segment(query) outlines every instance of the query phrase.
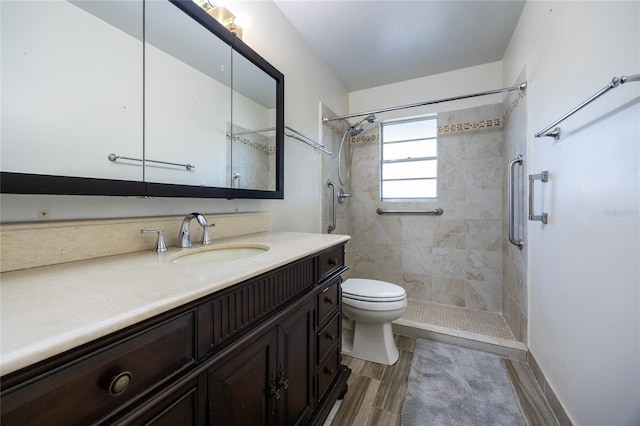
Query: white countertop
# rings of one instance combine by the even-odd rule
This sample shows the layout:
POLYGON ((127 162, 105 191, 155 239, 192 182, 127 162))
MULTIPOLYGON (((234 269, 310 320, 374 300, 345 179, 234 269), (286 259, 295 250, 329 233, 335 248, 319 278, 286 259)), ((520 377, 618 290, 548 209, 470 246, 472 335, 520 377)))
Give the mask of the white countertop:
POLYGON ((0 274, 0 323, 1 329, 0 352, 0 374, 4 375, 185 304, 278 267, 348 240, 350 236, 291 232, 266 232, 216 240, 208 248, 217 246, 251 244, 267 246, 269 250, 253 257, 198 266, 173 263, 170 259, 179 252, 202 249, 196 242, 191 249, 169 248, 169 252, 159 253, 147 251, 10 272, 0 274))

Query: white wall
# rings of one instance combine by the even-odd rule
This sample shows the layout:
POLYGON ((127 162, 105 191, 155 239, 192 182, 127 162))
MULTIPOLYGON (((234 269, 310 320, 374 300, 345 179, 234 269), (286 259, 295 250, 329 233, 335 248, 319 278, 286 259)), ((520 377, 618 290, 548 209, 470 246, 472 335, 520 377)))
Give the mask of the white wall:
MULTIPOLYGON (((349 113, 355 113, 442 99, 502 88, 502 63, 500 61, 410 80, 349 93, 349 113)), ((377 115, 379 120, 394 118, 400 116, 415 115, 452 110, 457 110, 498 103, 502 101, 502 95, 491 95, 449 102, 423 107, 412 108, 377 115)))
MULTIPOLYGON (((95 197, 4 194, 0 196, 1 221, 37 221, 42 210, 48 212, 47 218, 52 220, 121 217, 173 214, 183 214, 191 211, 222 212, 266 210, 270 213, 271 229, 319 232, 321 227, 321 215, 320 154, 307 145, 286 137, 285 142, 285 199, 261 201, 250 200, 184 199, 159 198, 148 200, 131 197, 95 197)), ((244 41, 285 75, 285 121, 287 125, 313 138, 320 138, 319 102, 323 102, 338 113, 346 113, 348 101, 346 90, 333 73, 310 49, 272 1, 247 1, 238 3, 247 10, 252 22, 243 32, 244 41)))
POLYGON ((563 135, 559 141, 549 138, 534 138, 534 134, 602 88, 615 76, 640 73, 640 2, 548 2, 528 1, 503 61, 503 82, 512 82, 526 65, 528 74, 528 173, 549 170, 550 183, 536 182, 536 210, 549 212, 549 225, 529 222, 529 346, 551 386, 576 425, 640 425, 640 256, 639 175, 640 153, 640 83, 628 83, 609 92, 561 124, 563 135))

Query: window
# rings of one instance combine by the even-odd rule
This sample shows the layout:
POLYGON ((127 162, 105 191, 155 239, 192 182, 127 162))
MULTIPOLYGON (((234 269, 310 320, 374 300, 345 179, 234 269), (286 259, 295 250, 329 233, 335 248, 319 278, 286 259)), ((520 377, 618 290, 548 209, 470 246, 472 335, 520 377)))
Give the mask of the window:
POLYGON ((437 114, 422 117, 385 122, 381 124, 381 183, 380 188, 382 201, 404 200, 434 199, 437 195, 437 114))

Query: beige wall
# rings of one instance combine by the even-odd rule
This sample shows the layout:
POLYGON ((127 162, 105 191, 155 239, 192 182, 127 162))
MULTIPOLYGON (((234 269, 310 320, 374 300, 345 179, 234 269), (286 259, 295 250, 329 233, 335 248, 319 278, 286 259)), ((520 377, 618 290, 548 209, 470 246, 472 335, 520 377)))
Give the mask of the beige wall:
POLYGON ((379 146, 378 125, 352 139, 353 160, 351 184, 348 191, 353 195, 347 202, 351 221, 352 239, 349 245, 352 256, 351 274, 358 277, 385 280, 402 285, 411 299, 496 312, 502 311, 502 174, 503 170, 501 104, 438 113, 438 155, 439 165, 438 200, 422 202, 381 202, 379 195, 379 146), (425 209, 444 208, 443 216, 380 215, 375 212, 378 207, 390 209, 425 209), (471 130, 457 130, 459 126, 471 130))

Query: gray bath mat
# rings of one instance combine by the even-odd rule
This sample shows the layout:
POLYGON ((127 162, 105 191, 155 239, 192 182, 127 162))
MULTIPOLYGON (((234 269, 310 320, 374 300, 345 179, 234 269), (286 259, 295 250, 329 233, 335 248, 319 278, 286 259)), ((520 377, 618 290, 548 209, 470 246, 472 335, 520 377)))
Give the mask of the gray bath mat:
POLYGON ((431 425, 472 426, 483 425, 524 425, 524 421, 504 367, 499 357, 495 355, 423 339, 417 339, 404 403, 401 416, 402 426, 431 425))

